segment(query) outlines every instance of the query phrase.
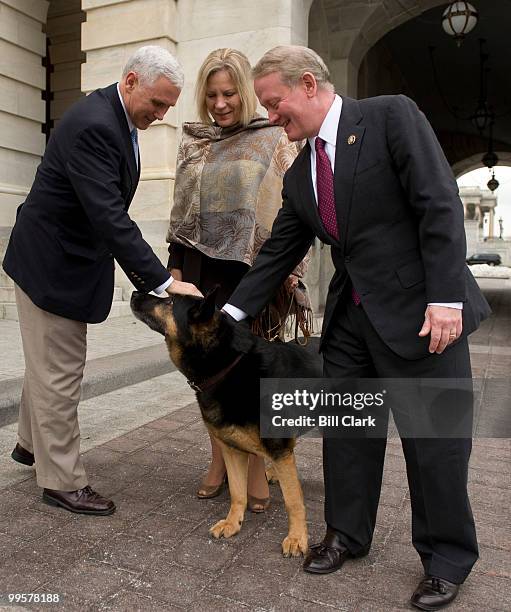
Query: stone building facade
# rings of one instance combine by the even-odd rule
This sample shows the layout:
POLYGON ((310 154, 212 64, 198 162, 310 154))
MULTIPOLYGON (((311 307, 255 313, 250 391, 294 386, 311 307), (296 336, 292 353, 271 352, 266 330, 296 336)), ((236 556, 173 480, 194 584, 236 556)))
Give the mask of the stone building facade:
MULTIPOLYGON (((438 0, 79 0, 78 0, 0 0, 0 259, 15 216, 15 209, 28 193, 49 132, 67 107, 80 96, 118 80, 122 66, 134 49, 145 44, 159 44, 174 53, 183 65, 187 81, 176 108, 169 111, 164 120, 140 134, 142 165, 141 181, 130 213, 164 262, 166 258, 165 232, 172 198, 179 127, 183 121, 195 119, 193 96, 194 79, 201 61, 213 49, 226 46, 241 49, 253 63, 268 49, 278 44, 299 44, 314 47, 329 64, 337 91, 355 97, 364 93, 364 83, 372 71, 366 59, 371 48, 390 30, 445 2, 438 0)), ((328 249, 315 244, 308 279, 316 309, 321 308, 332 269, 328 249)), ((117 282, 127 296, 130 287, 128 281, 119 273, 117 282)), ((9 281, 3 274, 0 278, 0 289, 9 289, 9 281)), ((0 292, 0 303, 13 294, 0 292)))

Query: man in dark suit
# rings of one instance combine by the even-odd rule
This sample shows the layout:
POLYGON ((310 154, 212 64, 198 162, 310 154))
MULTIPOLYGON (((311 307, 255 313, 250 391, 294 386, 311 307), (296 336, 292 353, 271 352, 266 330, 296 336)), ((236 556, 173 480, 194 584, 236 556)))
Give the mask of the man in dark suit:
MULTIPOLYGON (((315 236, 330 245, 335 273, 330 283, 321 338, 325 376, 343 378, 471 378, 467 336, 490 311, 465 263, 466 254, 462 208, 455 179, 427 120, 411 100, 403 96, 386 96, 358 101, 335 95, 325 63, 312 51, 303 47, 278 47, 265 54, 254 69, 255 90, 272 123, 283 126, 290 140, 309 140, 285 176, 282 207, 268 239, 253 265, 223 309, 237 319, 257 314, 308 249, 315 236)), ((478 556, 475 528, 466 489, 471 439, 403 438, 412 507, 412 539, 426 572, 410 601, 419 608, 433 610, 452 602, 478 556)), ((366 555, 372 540, 380 491, 386 442, 384 438, 346 439, 325 438, 323 454, 327 532, 322 542, 312 547, 303 565, 306 572, 322 574, 338 570, 346 559, 366 555)))
POLYGON ((140 176, 137 130, 147 128, 155 119, 162 120, 167 110, 176 103, 183 85, 183 72, 176 59, 162 47, 148 46, 140 49, 128 60, 120 82, 98 90, 83 98, 67 111, 52 134, 28 197, 19 209, 3 264, 5 271, 15 282, 15 291, 26 366, 18 426, 18 442, 12 454, 13 459, 26 465, 36 464, 37 483, 42 487, 44 502, 78 513, 105 515, 115 511, 114 503, 98 494, 89 486, 80 455, 80 440, 77 412, 86 353, 87 324, 105 321, 111 307, 114 285, 114 258, 140 292, 199 293, 195 286, 172 279, 127 213, 140 176))

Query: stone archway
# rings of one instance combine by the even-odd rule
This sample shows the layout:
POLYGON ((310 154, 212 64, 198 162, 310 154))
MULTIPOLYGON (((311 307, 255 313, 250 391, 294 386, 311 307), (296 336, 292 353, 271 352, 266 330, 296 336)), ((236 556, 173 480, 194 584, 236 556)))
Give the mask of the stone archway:
POLYGON ((445 4, 445 0, 410 0, 405 7, 399 2, 390 3, 383 0, 378 2, 363 0, 356 2, 349 0, 314 0, 309 13, 309 46, 318 52, 328 63, 337 92, 357 98, 359 68, 364 57, 374 44, 387 33, 407 21, 415 18, 424 12, 441 4, 445 4))
MULTIPOLYGON (((457 179, 470 172, 479 168, 485 167, 481 161, 481 154, 476 154, 460 161, 452 165, 452 169, 455 177, 457 179)), ((497 170, 499 166, 511 166, 511 153, 508 151, 501 151, 497 150, 496 153, 499 159, 499 164, 496 166, 497 170)))

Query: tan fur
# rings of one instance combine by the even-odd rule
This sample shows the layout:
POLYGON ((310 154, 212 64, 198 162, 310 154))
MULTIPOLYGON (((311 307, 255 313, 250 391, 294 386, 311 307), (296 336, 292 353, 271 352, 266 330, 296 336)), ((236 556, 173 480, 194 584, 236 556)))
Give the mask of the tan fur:
MULTIPOLYGON (((288 534, 282 543, 283 556, 298 556, 307 552, 307 530, 304 501, 293 452, 295 441, 291 442, 284 454, 279 458, 271 457, 261 441, 258 427, 254 426, 240 427, 236 426, 218 427, 206 423, 211 434, 219 443, 226 466, 228 477, 231 500, 228 516, 211 527, 210 532, 215 538, 230 537, 238 533, 241 528, 247 503, 248 455, 252 453, 272 460, 273 469, 280 483, 288 515, 288 534)), ((152 316, 164 326, 167 345, 170 357, 178 368, 181 362, 184 348, 177 342, 177 327, 170 307, 158 305, 153 309, 152 316)), ((207 347, 215 343, 218 326, 218 319, 214 319, 212 324, 191 326, 190 331, 200 346, 207 347)), ((218 405, 219 418, 223 407, 218 405)))
POLYGON ((208 428, 215 437, 229 446, 247 453, 257 454, 262 456, 266 456, 265 450, 261 442, 258 429, 255 427, 248 427, 242 428, 233 426, 227 427, 216 428, 208 424, 208 428))
POLYGON ((177 335, 177 327, 171 310, 164 306, 156 306, 152 312, 153 318, 162 323, 165 329, 165 339, 170 358, 178 368, 181 361, 182 351, 181 347, 175 342, 177 335))
POLYGON ((283 495, 288 515, 288 534, 282 543, 283 556, 298 556, 307 552, 308 542, 305 507, 301 485, 298 478, 294 453, 291 452, 280 459, 274 459, 273 464, 275 470, 278 476, 279 482, 283 495))
MULTIPOLYGON (((209 430, 219 443, 226 466, 231 498, 231 505, 227 517, 217 523, 209 531, 215 537, 230 537, 240 531, 247 503, 248 453, 253 453, 269 459, 271 458, 262 445, 257 428, 248 428, 230 427, 216 428, 208 425, 209 430)), ((305 507, 302 490, 298 477, 294 455, 291 448, 289 453, 278 459, 273 458, 273 468, 277 476, 283 495, 288 515, 288 534, 282 543, 283 556, 298 556, 307 553, 308 541, 305 507)))
POLYGON ((170 358, 175 366, 179 368, 182 358, 182 350, 180 346, 169 337, 166 338, 166 343, 170 358))
POLYGON ((236 534, 240 531, 243 520, 247 502, 248 460, 248 453, 241 451, 226 444, 218 438, 215 438, 221 448, 223 457, 226 465, 231 501, 229 512, 226 518, 217 522, 209 531, 216 538, 224 537, 228 538, 236 534))

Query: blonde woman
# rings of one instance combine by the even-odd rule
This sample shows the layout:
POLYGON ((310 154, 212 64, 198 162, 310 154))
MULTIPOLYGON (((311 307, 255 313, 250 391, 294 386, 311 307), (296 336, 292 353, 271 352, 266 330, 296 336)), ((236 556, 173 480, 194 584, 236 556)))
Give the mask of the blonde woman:
MULTIPOLYGON (((253 262, 261 246, 269 235, 273 221, 281 205, 282 177, 298 153, 297 145, 289 142, 282 128, 270 125, 268 120, 256 114, 257 101, 253 89, 250 64, 243 53, 229 48, 212 51, 200 67, 196 87, 196 99, 200 123, 184 123, 182 141, 179 148, 173 206, 167 238, 170 253, 168 267, 174 279, 192 281, 205 294, 216 285, 220 285, 216 304, 221 308, 253 262)), ((269 311, 259 319, 257 331, 271 340, 280 335, 293 297, 310 313, 308 302, 299 278, 303 273, 303 263, 288 280, 269 311)), ((254 512, 263 512, 269 506, 269 492, 263 458, 251 455, 249 463, 248 492, 248 508, 254 512)), ((210 465, 197 493, 198 497, 204 499, 215 497, 222 492, 226 479, 226 469, 218 443, 211 437, 212 457, 210 465)), ((305 309, 298 308, 302 316, 305 309)))

